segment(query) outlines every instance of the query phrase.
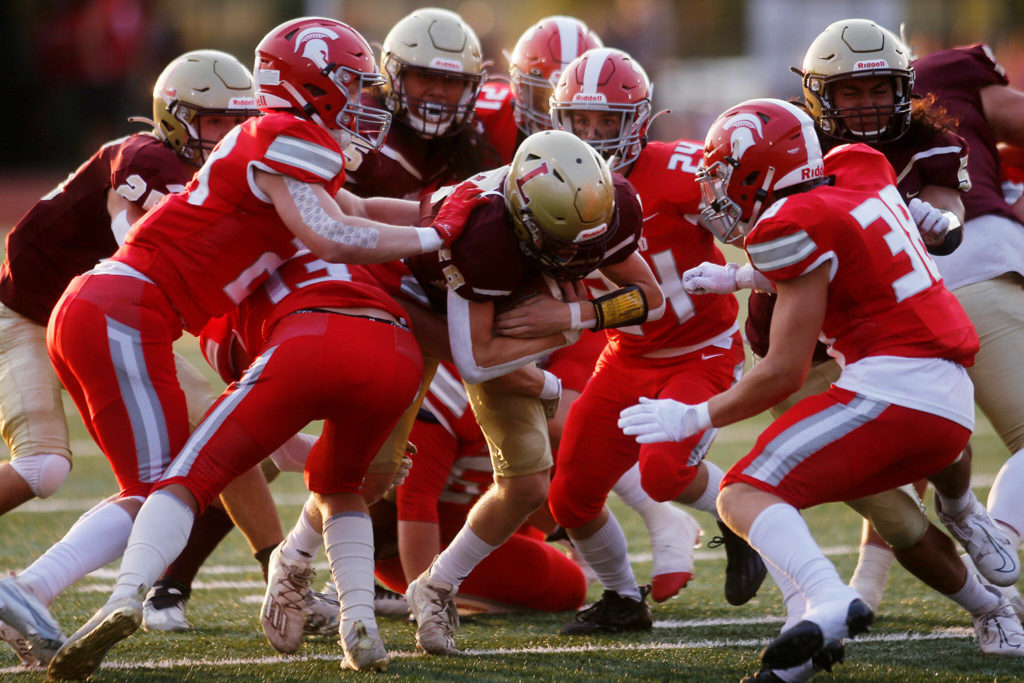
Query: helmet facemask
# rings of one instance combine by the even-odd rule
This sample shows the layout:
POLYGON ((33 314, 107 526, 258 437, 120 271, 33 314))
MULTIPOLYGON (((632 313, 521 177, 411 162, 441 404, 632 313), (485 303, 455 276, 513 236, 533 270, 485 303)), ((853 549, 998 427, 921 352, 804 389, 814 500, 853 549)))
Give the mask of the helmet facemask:
MULTIPOLYGON (((385 110, 363 104, 360 95, 368 90, 379 88, 384 82, 384 78, 378 73, 359 72, 347 67, 338 67, 329 73, 330 80, 347 96, 345 104, 335 118, 335 126, 351 136, 349 140, 358 146, 373 150, 379 149, 385 140, 391 121, 391 114, 385 110), (358 83, 354 88, 352 83, 358 83)), ((348 145, 342 144, 343 149, 348 145)))
POLYGON ((474 74, 413 66, 402 61, 390 54, 385 60, 385 66, 392 85, 387 99, 389 108, 423 138, 441 137, 458 133, 472 115, 482 78, 481 74, 474 74), (442 91, 447 94, 449 82, 459 84, 460 96, 455 104, 443 99, 413 97, 410 93, 405 80, 409 73, 426 78, 443 80, 442 91))
POLYGON ((557 80, 558 73, 554 74, 552 81, 537 75, 526 74, 517 68, 512 68, 510 74, 515 99, 514 116, 518 129, 527 135, 552 129, 552 118, 549 112, 550 100, 554 91, 554 85, 557 80))
POLYGON ((817 125, 825 134, 846 142, 877 143, 895 141, 908 130, 911 116, 911 99, 912 79, 903 72, 892 70, 880 70, 855 75, 845 74, 828 78, 822 78, 809 75, 804 78, 805 90, 815 93, 820 103, 821 115, 817 125), (834 91, 848 80, 887 76, 891 80, 893 103, 886 105, 874 105, 840 108, 835 103, 834 91))
POLYGON ((586 139, 586 142, 607 160, 611 171, 618 171, 628 166, 638 158, 646 142, 646 128, 650 118, 650 102, 646 100, 636 104, 624 105, 609 103, 593 106, 559 103, 552 95, 551 106, 551 118, 555 128, 575 133, 572 118, 573 111, 595 111, 615 113, 621 115, 617 133, 613 136, 596 139, 586 139))
POLYGON ((736 163, 728 157, 723 161, 717 161, 709 167, 700 166, 695 176, 700 188, 704 206, 701 212, 701 222, 718 239, 724 243, 731 243, 743 237, 746 231, 742 221, 742 208, 728 196, 727 190, 736 163))

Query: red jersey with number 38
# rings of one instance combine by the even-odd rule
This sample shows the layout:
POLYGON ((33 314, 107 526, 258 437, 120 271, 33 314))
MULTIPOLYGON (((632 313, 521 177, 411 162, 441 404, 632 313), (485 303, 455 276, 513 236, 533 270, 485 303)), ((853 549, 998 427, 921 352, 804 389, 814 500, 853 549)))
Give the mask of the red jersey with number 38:
POLYGON ((326 130, 308 121, 287 113, 276 113, 250 119, 234 129, 220 142, 183 193, 167 197, 133 226, 124 244, 112 258, 131 266, 151 279, 161 288, 191 334, 197 334, 208 319, 220 315, 237 305, 274 270, 302 246, 281 219, 269 198, 254 184, 254 169, 290 176, 307 183, 324 185, 333 197, 345 179, 342 150, 326 130))
POLYGON ((774 282, 795 278, 826 262, 830 270, 827 307, 822 334, 833 355, 841 355, 847 365, 868 356, 887 356, 946 359, 969 367, 978 348, 978 337, 962 308, 945 286, 896 187, 895 174, 884 156, 864 144, 838 146, 825 157, 825 175, 835 175, 835 186, 826 185, 776 201, 765 213, 745 239, 745 249, 752 264, 774 282))
MULTIPOLYGON (((638 249, 658 280, 666 301, 666 310, 660 318, 640 325, 608 330, 609 343, 619 351, 641 355, 659 349, 697 346, 724 334, 736 325, 738 305, 735 295, 703 295, 691 297, 683 290, 682 272, 707 260, 720 265, 726 262, 711 233, 698 224, 701 194, 694 175, 703 152, 703 144, 696 142, 681 140, 676 142, 649 142, 632 166, 627 177, 636 189, 643 209, 643 226, 638 249)), ((607 293, 591 286, 593 295, 607 293)))

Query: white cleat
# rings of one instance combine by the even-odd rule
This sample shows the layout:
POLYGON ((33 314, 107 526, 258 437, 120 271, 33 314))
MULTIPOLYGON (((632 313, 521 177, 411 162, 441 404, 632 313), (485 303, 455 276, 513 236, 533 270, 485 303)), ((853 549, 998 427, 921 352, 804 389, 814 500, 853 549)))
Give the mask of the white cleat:
POLYGON ((431 580, 427 569, 408 586, 406 596, 410 611, 417 624, 416 640, 419 647, 429 654, 444 655, 460 654, 455 644, 455 635, 459 627, 459 617, 454 601, 455 588, 451 585, 431 580))
POLYGON ((301 645, 306 618, 306 598, 314 573, 311 562, 289 560, 281 555, 280 544, 272 553, 269 562, 268 582, 260 617, 261 625, 270 644, 280 653, 289 654, 295 652, 301 645))
MULTIPOLYGON (((320 593, 310 590, 305 595, 305 619, 303 631, 304 635, 332 636, 338 633, 340 614, 340 606, 336 592, 330 593, 320 593)), ((333 587, 333 583, 328 585, 333 587)))
POLYGON ((12 627, 0 621, 0 640, 8 643, 13 648, 19 659, 22 666, 26 668, 40 669, 45 668, 45 664, 33 655, 31 650, 29 641, 20 633, 12 627))
POLYGON ((981 651, 985 654, 992 655, 1016 657, 1024 657, 1024 629, 1012 606, 995 586, 986 586, 987 590, 1000 597, 999 605, 994 609, 984 614, 972 617, 975 631, 981 651))
POLYGON ((131 635, 139 628, 142 620, 142 597, 146 594, 143 587, 137 595, 120 598, 106 603, 77 631, 71 635, 49 663, 48 672, 50 678, 61 680, 84 680, 93 674, 99 667, 105 654, 112 646, 131 635))
POLYGON ((347 633, 339 642, 342 646, 345 655, 340 668, 363 671, 369 670, 376 671, 387 671, 389 663, 389 657, 375 624, 368 628, 362 620, 357 620, 351 626, 347 633))
POLYGON ((685 511, 668 503, 671 508, 674 521, 670 529, 651 535, 652 561, 651 598, 656 602, 661 603, 675 596, 694 576, 694 550, 700 543, 702 531, 695 519, 685 511))
POLYGON ((17 577, 8 577, 0 580, 0 620, 27 640, 33 657, 44 664, 49 662, 66 639, 59 625, 45 605, 28 590, 19 583, 17 577))
POLYGON ((151 589, 143 606, 143 617, 142 628, 147 631, 168 632, 175 632, 186 631, 190 629, 190 625, 185 614, 185 607, 189 596, 187 590, 176 582, 160 581, 151 589))
POLYGON ((951 534, 969 554, 979 572, 988 582, 998 586, 1011 586, 1020 578, 1020 563, 1017 551, 1000 527, 992 520, 984 506, 972 495, 972 501, 957 517, 949 517, 942 512, 937 493, 935 499, 935 507, 937 516, 951 534))

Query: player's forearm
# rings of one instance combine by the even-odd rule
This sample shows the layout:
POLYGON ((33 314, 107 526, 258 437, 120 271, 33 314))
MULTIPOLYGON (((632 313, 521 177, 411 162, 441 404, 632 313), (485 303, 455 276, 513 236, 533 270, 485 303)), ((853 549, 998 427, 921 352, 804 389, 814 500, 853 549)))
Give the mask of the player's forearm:
POLYGON ((799 389, 806 375, 806 368, 802 371, 798 368, 781 367, 769 362, 767 358, 755 366, 734 386, 711 399, 708 406, 712 425, 720 428, 757 415, 769 409, 799 389))

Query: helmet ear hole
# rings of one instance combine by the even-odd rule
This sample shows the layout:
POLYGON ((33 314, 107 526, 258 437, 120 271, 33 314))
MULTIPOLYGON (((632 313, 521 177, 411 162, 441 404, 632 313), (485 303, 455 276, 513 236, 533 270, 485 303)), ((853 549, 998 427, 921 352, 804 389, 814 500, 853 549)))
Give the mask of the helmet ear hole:
POLYGON ((741 182, 741 186, 749 186, 753 185, 757 182, 760 172, 755 170, 747 175, 741 182))

